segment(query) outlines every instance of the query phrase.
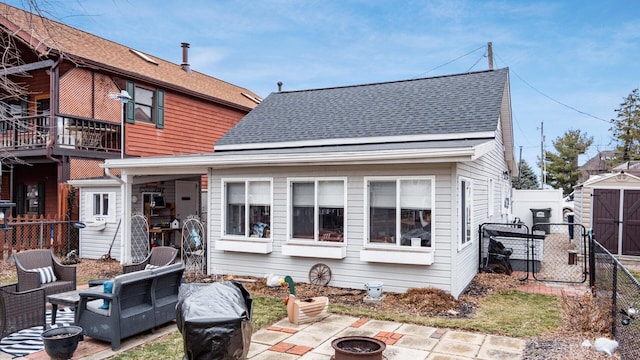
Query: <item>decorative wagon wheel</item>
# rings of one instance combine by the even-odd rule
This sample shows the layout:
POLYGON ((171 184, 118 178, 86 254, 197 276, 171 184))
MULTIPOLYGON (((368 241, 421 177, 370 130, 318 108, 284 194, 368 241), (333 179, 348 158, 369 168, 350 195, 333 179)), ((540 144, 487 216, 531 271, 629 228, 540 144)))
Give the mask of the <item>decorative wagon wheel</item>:
POLYGON ((327 264, 319 263, 312 266, 309 272, 309 280, 311 284, 325 286, 330 282, 331 278, 331 271, 327 264))

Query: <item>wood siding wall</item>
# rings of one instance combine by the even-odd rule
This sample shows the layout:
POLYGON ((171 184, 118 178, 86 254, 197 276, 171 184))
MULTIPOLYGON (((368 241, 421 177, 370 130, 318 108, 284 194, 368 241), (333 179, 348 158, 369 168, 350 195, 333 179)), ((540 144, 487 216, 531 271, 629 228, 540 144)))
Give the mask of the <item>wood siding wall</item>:
POLYGON ((122 198, 119 186, 105 186, 103 187, 84 187, 78 192, 81 198, 79 211, 80 221, 86 221, 89 217, 88 211, 91 205, 88 197, 89 193, 98 192, 115 192, 116 198, 116 218, 114 223, 107 223, 103 230, 93 230, 88 227, 84 229, 80 230, 80 239, 79 254, 80 258, 97 259, 108 253, 110 246, 113 240, 113 246, 111 252, 111 257, 118 260, 121 258, 120 245, 122 226, 118 229, 118 222, 120 218, 122 206, 122 198))
MULTIPOLYGON (((474 162, 458 163, 456 170, 457 176, 461 176, 471 180, 472 186, 472 243, 458 250, 459 236, 459 210, 454 210, 453 222, 454 236, 451 241, 454 246, 453 250, 454 254, 452 293, 459 294, 467 287, 477 273, 479 244, 478 225, 489 222, 502 222, 507 221, 507 215, 503 215, 504 196, 511 198, 510 191, 511 187, 510 182, 503 179, 503 172, 507 170, 504 154, 504 147, 500 128, 498 128, 494 147, 490 152, 474 162), (493 179, 494 189, 493 216, 489 216, 488 186, 489 178, 493 179)), ((452 200, 457 206, 459 194, 455 194, 452 200)), ((457 190, 459 186, 459 181, 456 176, 454 188, 457 190)))
POLYGON ((209 153, 213 152, 213 144, 241 119, 246 113, 241 111, 212 104, 204 103, 196 99, 175 93, 165 91, 165 118, 164 129, 158 129, 154 124, 139 122, 132 124, 126 124, 125 146, 126 154, 136 156, 149 156, 209 153))
POLYGON ((308 272, 313 265, 320 262, 327 264, 333 270, 331 285, 349 288, 362 288, 365 283, 374 280, 383 281, 385 291, 404 292, 409 288, 430 286, 451 292, 452 256, 452 198, 452 165, 448 163, 367 166, 317 166, 311 167, 235 169, 209 172, 208 211, 209 248, 208 271, 212 273, 230 273, 261 277, 269 273, 292 276, 295 281, 308 282, 308 272), (389 264, 360 261, 360 251, 363 247, 365 217, 368 211, 364 208, 366 199, 364 177, 377 176, 416 176, 435 175, 435 206, 433 218, 432 233, 435 249, 435 262, 428 266, 389 264), (287 181, 288 177, 347 177, 348 190, 346 235, 347 241, 347 257, 341 260, 307 257, 292 257, 282 255, 282 246, 286 241, 287 227, 287 181), (274 186, 272 220, 273 251, 269 254, 256 254, 216 251, 213 242, 221 238, 222 199, 221 180, 226 177, 246 179, 272 177, 274 186))

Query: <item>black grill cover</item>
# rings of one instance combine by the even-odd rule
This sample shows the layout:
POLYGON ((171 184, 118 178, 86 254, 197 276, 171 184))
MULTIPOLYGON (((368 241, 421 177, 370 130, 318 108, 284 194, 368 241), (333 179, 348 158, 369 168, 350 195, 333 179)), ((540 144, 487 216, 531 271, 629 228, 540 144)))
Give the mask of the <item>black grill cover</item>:
POLYGON ((181 285, 176 310, 176 318, 177 326, 183 338, 184 346, 184 360, 217 360, 246 359, 250 347, 252 331, 251 317, 252 313, 252 299, 250 294, 241 284, 234 282, 217 282, 208 284, 198 283, 187 283, 181 285))

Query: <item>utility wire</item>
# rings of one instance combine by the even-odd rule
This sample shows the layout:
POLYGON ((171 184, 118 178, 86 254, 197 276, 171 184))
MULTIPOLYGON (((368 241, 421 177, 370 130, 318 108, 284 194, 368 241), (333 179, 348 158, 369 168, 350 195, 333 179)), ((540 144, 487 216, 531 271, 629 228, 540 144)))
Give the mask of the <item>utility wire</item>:
POLYGON ((423 73, 419 74, 414 77, 414 79, 419 78, 437 69, 452 63, 475 52, 486 47, 483 45, 478 48, 471 51, 452 60, 443 64, 437 66, 423 73))
MULTIPOLYGON (((541 95, 560 105, 570 109, 583 115, 599 120, 607 123, 611 123, 611 120, 606 120, 586 112, 580 110, 572 106, 566 104, 555 99, 539 90, 525 80, 516 72, 510 67, 510 72, 514 74, 524 83, 532 89, 537 92, 541 95)), ((494 52, 494 55, 498 58, 504 63, 507 63, 503 60, 494 52)))
POLYGON ((470 72, 483 58, 487 58, 488 55, 485 53, 483 53, 478 59, 467 71, 468 72, 470 72))

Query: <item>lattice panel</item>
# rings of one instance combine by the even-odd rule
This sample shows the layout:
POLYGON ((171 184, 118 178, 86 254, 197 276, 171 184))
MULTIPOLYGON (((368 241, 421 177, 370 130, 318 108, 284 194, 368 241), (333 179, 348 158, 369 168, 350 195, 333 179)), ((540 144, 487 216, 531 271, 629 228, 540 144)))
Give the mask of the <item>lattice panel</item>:
POLYGON ((70 70, 63 75, 60 80, 60 112, 64 114, 73 115, 89 118, 93 118, 117 123, 121 123, 121 102, 108 97, 110 93, 119 93, 120 89, 116 85, 110 77, 98 73, 92 74, 89 70, 75 68, 70 70))
POLYGON ((182 235, 182 243, 181 247, 182 261, 187 271, 192 271, 206 273, 206 238, 203 224, 197 215, 191 215, 183 222, 182 235))
POLYGON ((145 216, 141 214, 133 215, 131 219, 131 250, 132 262, 136 263, 140 262, 146 258, 150 251, 149 234, 149 227, 145 216))
POLYGON ((80 179, 100 177, 104 176, 104 170, 98 166, 104 161, 96 159, 72 158, 70 160, 70 179, 80 179))

